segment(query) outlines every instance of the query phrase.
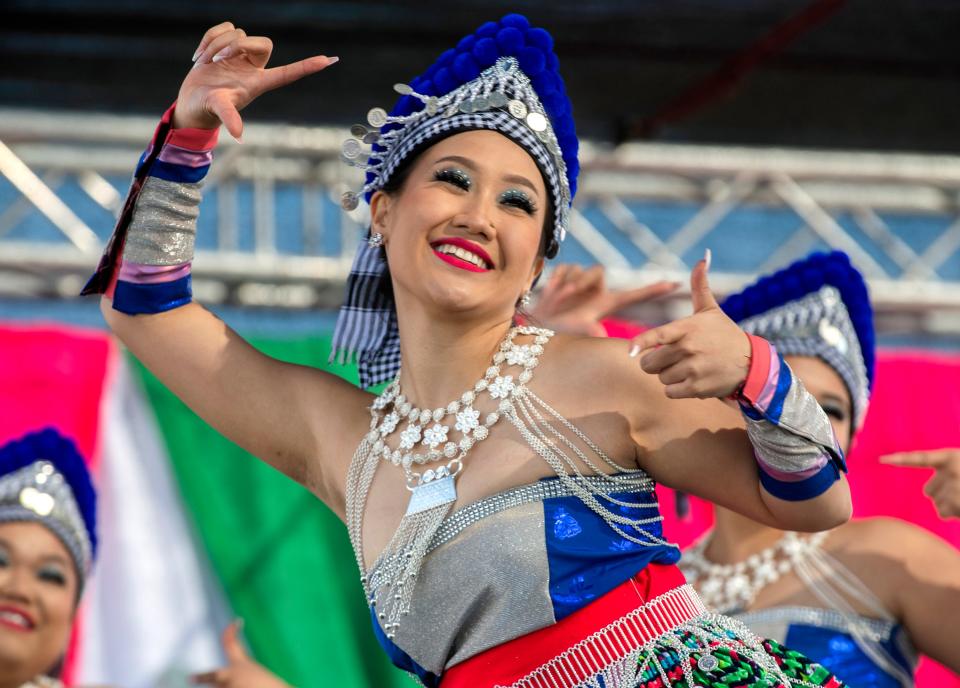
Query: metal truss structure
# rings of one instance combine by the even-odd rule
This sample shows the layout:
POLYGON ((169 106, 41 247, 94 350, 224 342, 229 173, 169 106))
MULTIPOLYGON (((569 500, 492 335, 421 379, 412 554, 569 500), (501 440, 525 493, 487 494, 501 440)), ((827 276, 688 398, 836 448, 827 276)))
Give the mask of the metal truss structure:
MULTIPOLYGON (((877 310, 879 330, 890 333, 960 333, 960 157, 632 143, 614 147, 586 143, 581 151, 582 172, 568 244, 560 260, 604 264, 612 287, 638 286, 659 278, 686 282, 690 267, 709 245, 715 255, 710 281, 718 295, 737 289, 757 275, 790 262, 814 249, 832 247, 846 251, 867 277, 877 310)), ((207 180, 194 271, 194 290, 201 302, 325 309, 339 304, 354 249, 366 223, 365 205, 349 214, 338 210, 340 193, 359 186, 357 173, 340 162, 340 146, 347 134, 339 129, 249 124, 241 146, 225 136, 207 180)), ((155 123, 142 117, 0 109, 0 296, 72 298, 92 270, 123 201, 126 181, 155 123)), ((685 297, 683 291, 643 314, 647 317, 675 317, 683 312, 685 297)))

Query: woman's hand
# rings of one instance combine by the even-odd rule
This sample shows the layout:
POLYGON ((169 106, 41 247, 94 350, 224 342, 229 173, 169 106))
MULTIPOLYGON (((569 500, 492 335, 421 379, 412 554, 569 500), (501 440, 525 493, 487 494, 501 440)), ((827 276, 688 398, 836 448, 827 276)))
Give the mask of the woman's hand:
POLYGON ((960 449, 943 449, 934 451, 901 452, 880 457, 882 463, 900 466, 927 468, 933 468, 935 472, 933 477, 925 483, 923 491, 934 503, 940 517, 945 519, 960 517, 960 449))
POLYGON ((635 357, 643 351, 647 351, 640 360, 640 366, 647 373, 656 374, 665 386, 666 396, 672 398, 725 398, 735 392, 745 380, 749 371, 751 347, 747 336, 720 308, 710 290, 707 277, 710 255, 708 251, 704 259, 698 262, 691 273, 691 294, 694 311, 693 315, 647 331, 633 339, 630 355, 635 357))
POLYGON ((240 622, 236 621, 228 625, 222 636, 222 642, 228 661, 228 666, 216 670, 194 675, 191 680, 196 684, 215 686, 219 688, 291 688, 287 684, 251 658, 246 652, 239 638, 240 622))
POLYGON ((286 85, 323 69, 338 61, 336 57, 316 56, 286 65, 266 69, 274 45, 268 37, 250 36, 228 21, 207 30, 194 55, 194 65, 181 85, 173 121, 174 128, 215 128, 222 123, 233 137, 240 141, 244 124, 238 112, 263 93, 286 85))
POLYGON ((605 283, 603 266, 598 265, 585 269, 573 264, 562 264, 555 268, 530 313, 532 319, 545 327, 564 333, 606 337, 606 331, 599 321, 626 307, 667 294, 675 290, 679 284, 663 280, 637 289, 618 291, 608 289, 605 283))

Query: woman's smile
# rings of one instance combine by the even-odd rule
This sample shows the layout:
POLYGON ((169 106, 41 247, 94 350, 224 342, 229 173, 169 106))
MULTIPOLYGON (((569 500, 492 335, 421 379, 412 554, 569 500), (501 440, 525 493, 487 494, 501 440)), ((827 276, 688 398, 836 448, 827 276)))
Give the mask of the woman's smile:
POLYGON ((493 267, 493 262, 488 254, 483 248, 471 241, 458 237, 449 237, 430 243, 435 255, 441 260, 457 268, 478 273, 489 272, 493 267))

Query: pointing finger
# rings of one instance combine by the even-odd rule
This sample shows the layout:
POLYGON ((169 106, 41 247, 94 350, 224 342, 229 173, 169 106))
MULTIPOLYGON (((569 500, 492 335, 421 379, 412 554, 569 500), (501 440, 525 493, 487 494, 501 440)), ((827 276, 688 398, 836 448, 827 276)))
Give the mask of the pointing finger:
POLYGON ((658 346, 668 345, 679 341, 685 334, 684 329, 675 323, 668 323, 668 324, 648 330, 634 338, 629 353, 630 357, 635 357, 642 351, 658 346))
POLYGON ((922 451, 915 451, 911 452, 900 452, 886 455, 879 458, 879 462, 887 464, 908 467, 924 467, 939 468, 945 465, 949 461, 949 456, 945 453, 922 451))
POLYGON ((668 294, 676 290, 681 284, 677 282, 667 281, 660 281, 649 285, 635 289, 612 293, 611 305, 601 317, 614 313, 633 304, 640 303, 668 294))
POLYGON ((304 60, 266 70, 263 83, 264 91, 272 90, 294 82, 307 76, 320 71, 334 64, 339 61, 339 57, 315 56, 304 60))

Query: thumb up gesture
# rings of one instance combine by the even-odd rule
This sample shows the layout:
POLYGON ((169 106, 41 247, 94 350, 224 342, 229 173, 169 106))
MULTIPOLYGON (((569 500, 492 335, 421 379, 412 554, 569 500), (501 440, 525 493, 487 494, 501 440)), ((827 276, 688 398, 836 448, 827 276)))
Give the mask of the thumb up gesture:
POLYGON ((635 357, 641 354, 640 365, 645 372, 657 375, 665 387, 665 395, 670 398, 725 398, 734 393, 745 380, 749 370, 751 346, 745 333, 721 310, 710 289, 708 281, 710 255, 709 248, 704 258, 695 265, 691 274, 691 295, 694 312, 691 316, 649 330, 633 339, 630 356, 635 357))

